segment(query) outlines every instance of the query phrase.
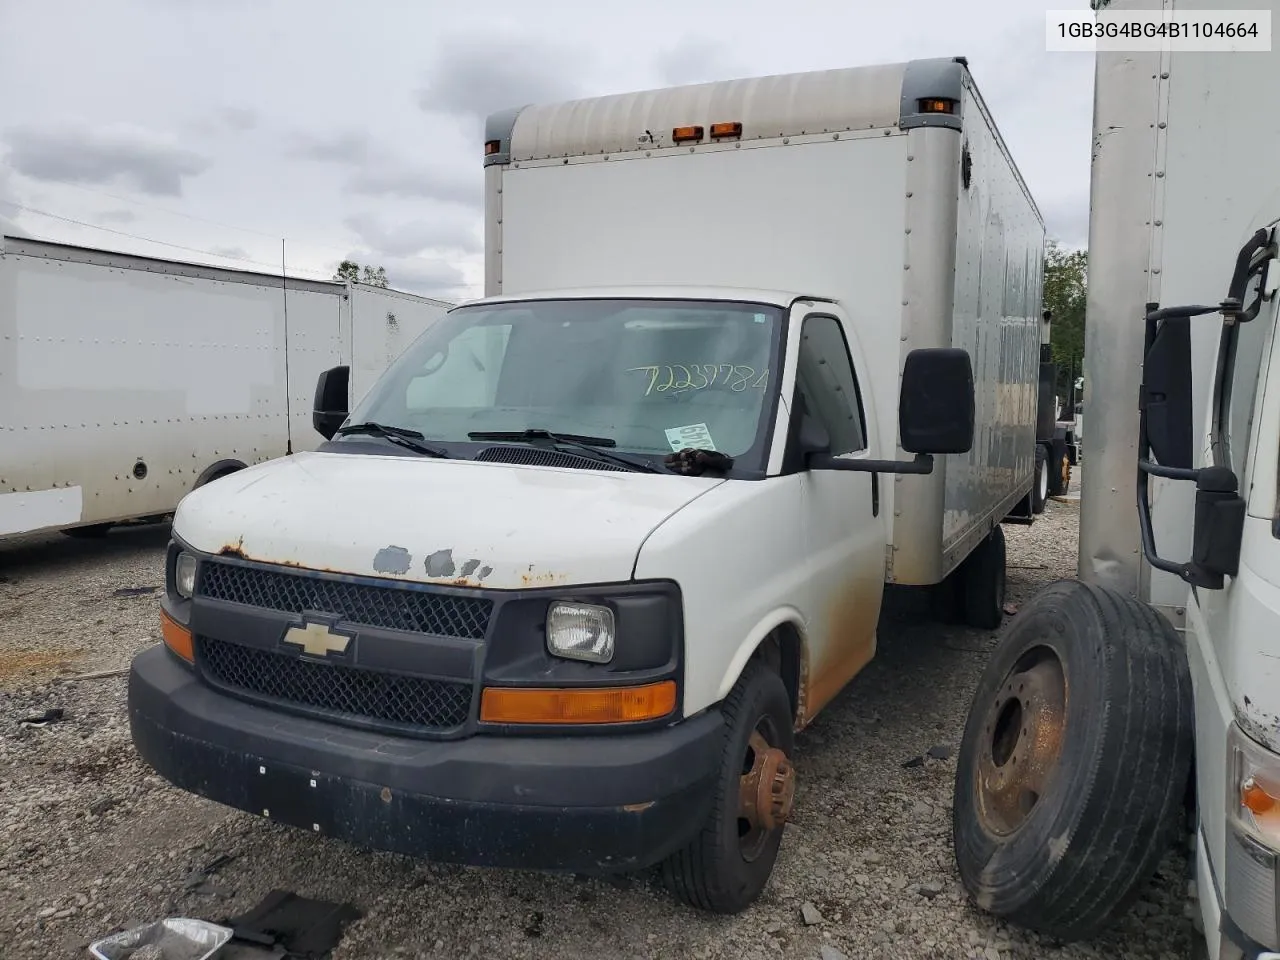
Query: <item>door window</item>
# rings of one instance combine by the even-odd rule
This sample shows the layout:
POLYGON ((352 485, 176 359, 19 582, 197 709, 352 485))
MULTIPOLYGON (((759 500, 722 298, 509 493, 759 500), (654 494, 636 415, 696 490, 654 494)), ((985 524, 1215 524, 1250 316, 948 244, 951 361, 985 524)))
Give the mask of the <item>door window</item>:
POLYGON ((831 442, 830 454, 838 456, 865 450, 867 446, 861 398, 847 343, 838 320, 828 315, 812 315, 805 318, 802 329, 798 363, 796 389, 808 414, 816 418, 827 429, 831 442))

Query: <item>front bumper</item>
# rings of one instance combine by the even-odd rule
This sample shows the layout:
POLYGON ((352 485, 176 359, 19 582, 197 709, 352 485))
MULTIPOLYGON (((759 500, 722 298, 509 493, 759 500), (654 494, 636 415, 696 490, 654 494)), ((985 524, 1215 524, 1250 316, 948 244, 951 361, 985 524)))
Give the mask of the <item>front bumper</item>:
POLYGON ((723 717, 714 710, 659 730, 638 733, 541 736, 478 735, 456 740, 428 741, 342 727, 315 719, 286 714, 220 694, 203 683, 163 647, 155 647, 134 659, 129 679, 128 708, 133 741, 140 756, 173 785, 232 807, 366 847, 468 865, 598 873, 639 869, 654 864, 689 842, 710 813, 724 735, 723 717))

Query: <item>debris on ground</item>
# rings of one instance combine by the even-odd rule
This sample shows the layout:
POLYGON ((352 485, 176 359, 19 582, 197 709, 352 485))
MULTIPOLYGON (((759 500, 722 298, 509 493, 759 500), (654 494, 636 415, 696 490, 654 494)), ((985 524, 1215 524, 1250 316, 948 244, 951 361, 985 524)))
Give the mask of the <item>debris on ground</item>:
POLYGON ((236 939, 270 947, 282 946, 288 954, 304 957, 325 957, 339 942, 347 925, 361 918, 361 913, 352 905, 301 897, 291 892, 276 889, 272 891, 257 905, 245 913, 225 921, 236 939))
POLYGON ((27 728, 37 728, 61 721, 65 718, 65 711, 61 708, 49 708, 39 715, 35 716, 31 716, 19 721, 19 726, 27 728))
POLYGON ((112 935, 91 945, 90 953, 99 960, 209 960, 231 937, 231 930, 205 921, 186 918, 172 918, 138 927, 112 935))

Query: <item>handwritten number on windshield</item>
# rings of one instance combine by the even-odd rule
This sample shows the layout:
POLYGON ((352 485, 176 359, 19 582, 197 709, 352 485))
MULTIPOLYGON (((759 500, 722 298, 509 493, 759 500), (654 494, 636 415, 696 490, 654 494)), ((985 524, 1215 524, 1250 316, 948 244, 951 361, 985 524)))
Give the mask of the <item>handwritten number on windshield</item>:
POLYGON ((768 378, 768 369, 761 372, 750 366, 727 364, 656 364, 630 368, 625 372, 641 372, 649 374, 643 396, 671 391, 700 390, 714 386, 717 382, 734 392, 742 392, 749 388, 764 388, 768 378))

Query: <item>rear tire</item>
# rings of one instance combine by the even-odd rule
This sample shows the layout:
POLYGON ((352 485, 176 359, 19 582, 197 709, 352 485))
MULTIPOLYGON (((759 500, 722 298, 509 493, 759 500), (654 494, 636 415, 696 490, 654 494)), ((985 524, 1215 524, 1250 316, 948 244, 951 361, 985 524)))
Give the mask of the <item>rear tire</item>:
MULTIPOLYGON (((773 870, 794 791, 795 774, 788 758, 794 751, 793 728, 789 696, 781 677, 758 660, 751 660, 721 708, 727 726, 713 810, 701 830, 688 847, 672 855, 661 867, 665 884, 676 898, 696 908, 722 914, 736 914, 753 903, 764 889, 773 870), (779 808, 769 810, 766 818, 753 818, 742 808, 743 783, 766 757, 766 752, 757 748, 762 739, 768 747, 782 751, 782 758, 772 753, 772 771, 784 779, 777 781, 779 808), (782 820, 769 828, 762 820, 782 820)), ((775 783, 770 777, 759 777, 756 782, 775 783)))
POLYGON ((993 654, 979 682, 968 717, 959 754, 953 806, 953 836, 960 879, 979 907, 999 917, 1066 942, 1089 938, 1101 932, 1133 902, 1181 828, 1193 750, 1191 683, 1183 643, 1176 631, 1148 606, 1114 592, 1072 581, 1058 581, 1027 605, 993 654))
POLYGON ((1069 492, 1071 483, 1071 467, 1070 456, 1064 445, 1060 450, 1056 451, 1050 459, 1049 494, 1052 498, 1064 496, 1069 492))
POLYGON ((1035 469, 1035 477, 1031 494, 1032 510, 1033 514, 1038 515, 1043 513, 1049 496, 1050 482, 1049 456, 1044 444, 1037 443, 1035 449, 1034 465, 1035 469))
POLYGON ((969 626, 981 629, 996 630, 1003 621, 1006 587, 1006 547, 1003 529, 998 523, 964 562, 961 568, 964 619, 969 626))

